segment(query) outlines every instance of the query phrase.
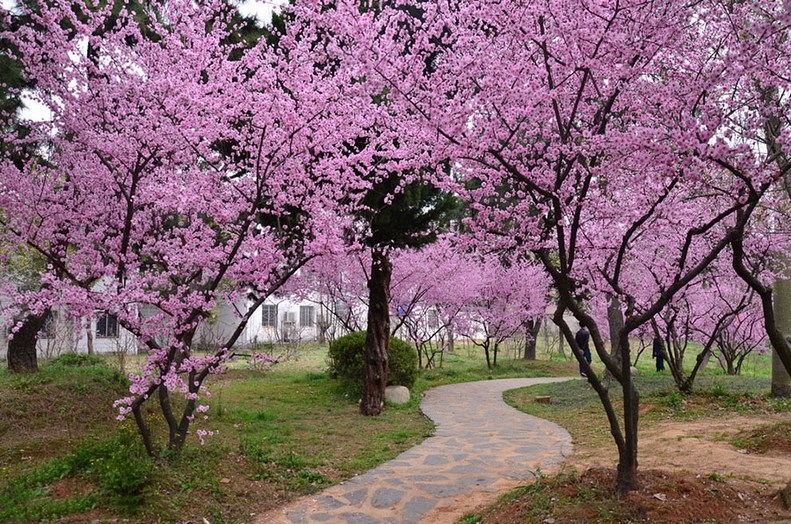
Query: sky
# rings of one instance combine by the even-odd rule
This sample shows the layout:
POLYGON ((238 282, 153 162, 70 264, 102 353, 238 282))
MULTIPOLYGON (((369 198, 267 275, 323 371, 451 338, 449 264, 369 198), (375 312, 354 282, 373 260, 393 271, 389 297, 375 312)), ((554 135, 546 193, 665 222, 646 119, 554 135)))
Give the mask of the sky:
POLYGON ((239 4, 239 12, 244 16, 254 15, 258 19, 260 23, 266 24, 270 23, 272 11, 284 3, 284 0, 257 1, 255 0, 246 0, 239 4))

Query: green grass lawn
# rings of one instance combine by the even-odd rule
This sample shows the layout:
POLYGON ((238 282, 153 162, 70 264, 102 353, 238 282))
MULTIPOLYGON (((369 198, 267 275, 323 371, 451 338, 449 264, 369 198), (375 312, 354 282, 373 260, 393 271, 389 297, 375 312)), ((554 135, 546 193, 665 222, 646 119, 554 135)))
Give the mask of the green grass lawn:
MULTIPOLYGON (((315 345, 301 347, 269 372, 251 369, 243 359, 231 365, 227 373, 212 377, 207 384, 212 393, 207 421, 199 417, 192 426, 214 431, 203 446, 191 435, 182 454, 151 461, 143 452, 132 421, 116 422, 112 401, 126 394, 127 383, 119 365, 130 371, 140 358, 109 359, 90 365, 43 364, 39 374, 16 376, 0 371, 0 522, 35 522, 60 519, 89 520, 128 518, 136 522, 200 521, 203 517, 214 523, 251 521, 251 515, 280 505, 300 495, 312 493, 389 460, 433 433, 433 424, 419 412, 420 394, 428 388, 449 383, 512 377, 577 375, 577 363, 540 345, 538 361, 517 360, 515 348, 505 347, 498 358, 498 368, 488 370, 480 348, 460 344, 454 353, 444 354, 442 367, 421 371, 408 405, 387 408, 381 417, 360 417, 356 398, 350 398, 326 372, 326 349, 315 345)), ((582 380, 509 394, 509 402, 568 427, 573 434, 585 428, 584 420, 604 419, 597 400, 582 380), (552 394, 553 404, 549 407, 529 401, 536 394, 552 394)), ((755 399, 768 390, 768 357, 755 355, 755 364, 745 365, 745 377, 722 377, 713 361, 699 383, 719 402, 741 403, 746 394, 755 399)), ((694 416, 694 404, 678 396, 668 375, 656 376, 652 361, 644 356, 638 364, 643 402, 656 403, 667 416, 694 416)), ((154 425, 161 443, 163 425, 154 425)), ((610 445, 606 433, 601 445, 610 445)))
MULTIPOLYGON (((144 455, 133 421, 116 422, 112 401, 126 395, 127 382, 119 366, 131 371, 142 359, 128 355, 123 361, 109 357, 97 363, 80 360, 81 366, 43 363, 39 374, 14 376, 0 370, 0 471, 0 521, 35 522, 77 515, 85 519, 131 518, 140 522, 173 522, 206 518, 211 522, 248 522, 250 515, 280 505, 300 495, 309 494, 381 464, 433 434, 433 424, 419 412, 420 392, 433 386, 455 382, 519 376, 545 376, 572 373, 575 365, 561 361, 516 361, 501 354, 499 367, 489 371, 478 348, 461 345, 455 353, 445 355, 443 367, 422 371, 412 393, 412 402, 400 407, 389 406, 381 417, 363 417, 358 414, 358 399, 349 397, 326 372, 326 349, 313 344, 291 352, 292 358, 266 372, 249 368, 244 358, 230 365, 227 373, 209 378, 208 420, 197 419, 192 425, 215 432, 203 446, 192 436, 181 454, 153 461, 144 455)), ((164 428, 155 422, 154 427, 161 443, 164 428)))
MULTIPOLYGON (((655 372, 654 361, 644 355, 637 363, 638 373, 634 381, 641 396, 640 431, 662 422, 733 417, 739 415, 760 417, 770 413, 786 413, 791 411, 791 400, 770 398, 771 356, 755 354, 748 357, 739 376, 727 376, 713 358, 696 380, 692 395, 681 395, 667 369, 662 373, 655 372)), ((635 508, 622 508, 609 484, 597 484, 573 469, 517 489, 505 495, 484 512, 466 515, 461 522, 496 522, 498 518, 514 519, 507 522, 542 522, 559 514, 572 515, 594 504, 602 512, 601 522, 643 521, 626 515, 635 508), (595 494, 584 491, 601 488, 608 492, 595 494), (576 493, 576 498, 567 497, 571 492, 576 493)), ((575 443, 575 452, 583 458, 588 454, 599 456, 605 450, 615 453, 615 446, 597 394, 585 380, 546 384, 506 392, 504 396, 507 403, 522 411, 557 423, 569 431, 575 443), (535 402, 537 396, 551 396, 551 404, 535 402)), ((788 423, 774 423, 762 426, 732 442, 741 449, 759 450, 767 448, 789 449, 788 423)), ((617 412, 621 416, 621 397, 619 384, 605 380, 617 412)), ((697 353, 688 353, 684 368, 690 369, 697 353)), ((593 363, 596 370, 602 370, 601 364, 593 363)))

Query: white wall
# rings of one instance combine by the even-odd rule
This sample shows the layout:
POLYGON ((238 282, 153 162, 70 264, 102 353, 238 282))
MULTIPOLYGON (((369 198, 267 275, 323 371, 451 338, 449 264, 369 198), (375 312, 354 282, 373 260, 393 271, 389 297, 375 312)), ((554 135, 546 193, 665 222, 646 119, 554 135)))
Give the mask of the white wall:
MULTIPOLYGON (((88 319, 67 319, 59 312, 55 312, 54 321, 38 340, 37 347, 38 357, 43 359, 52 358, 68 352, 88 353, 89 340, 91 336, 94 353, 101 354, 124 352, 128 354, 136 354, 138 351, 136 339, 128 332, 118 325, 117 336, 100 336, 97 331, 97 318, 90 319, 90 336, 88 332, 88 319)), ((6 358, 7 354, 8 341, 7 336, 0 336, 0 359, 6 358)))
MULTIPOLYGON (((318 323, 320 306, 312 301, 297 301, 286 298, 272 297, 265 302, 265 306, 273 306, 277 309, 275 326, 263 325, 264 307, 260 307, 252 314, 244 331, 234 347, 239 349, 265 343, 312 341, 318 340, 318 323), (301 319, 300 308, 312 308, 313 312, 312 316, 305 315, 301 319), (312 318, 312 322, 303 322, 312 318)), ((245 313, 250 304, 242 301, 234 305, 225 303, 218 308, 215 316, 201 325, 196 336, 195 345, 215 348, 227 341, 240 322, 241 315, 245 313)))
MULTIPOLYGON (((277 320, 275 326, 263 326, 263 308, 258 308, 252 315, 244 331, 238 340, 234 348, 239 349, 265 343, 300 342, 316 341, 319 337, 319 321, 322 310, 319 299, 298 301, 287 298, 271 297, 265 304, 277 307, 277 320), (312 308, 312 316, 301 315, 301 308, 312 308), (312 318, 312 322, 304 322, 312 318)), ((54 324, 47 334, 52 336, 41 336, 37 345, 39 358, 51 358, 67 352, 87 353, 89 344, 88 325, 87 319, 66 319, 64 314, 56 313, 54 324)), ((246 311, 248 304, 242 301, 234 305, 225 304, 217 308, 215 316, 201 325, 196 334, 194 342, 196 347, 215 349, 229 338, 238 325, 241 315, 246 311)), ((119 326, 117 337, 100 337, 97 332, 97 318, 90 319, 90 330, 94 353, 113 353, 121 351, 131 354, 139 353, 137 342, 133 335, 119 326)), ((7 357, 7 338, 0 335, 0 360, 7 357)))

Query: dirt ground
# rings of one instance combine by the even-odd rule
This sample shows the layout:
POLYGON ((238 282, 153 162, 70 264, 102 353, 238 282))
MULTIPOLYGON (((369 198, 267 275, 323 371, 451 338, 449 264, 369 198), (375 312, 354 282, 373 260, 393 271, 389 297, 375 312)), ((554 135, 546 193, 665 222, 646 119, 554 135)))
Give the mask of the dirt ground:
POLYGON ((791 511, 784 509, 779 492, 791 479, 791 432, 786 427, 766 436, 772 439, 766 453, 740 449, 732 444, 733 439, 750 435, 753 442, 760 439, 764 431, 757 428, 781 422, 791 422, 791 416, 787 414, 756 417, 737 416, 686 422, 665 422, 640 432, 638 489, 611 507, 607 495, 590 495, 602 487, 614 485, 615 449, 596 450, 578 448, 566 463, 565 468, 574 469, 580 474, 552 487, 553 501, 573 496, 584 502, 558 504, 546 515, 534 520, 526 518, 535 507, 535 498, 526 495, 485 515, 481 522, 502 524, 532 522, 551 524, 592 522, 755 523, 791 523, 791 511), (623 512, 618 516, 607 516, 610 509, 623 512))
MULTIPOLYGON (((791 421, 791 416, 786 414, 757 417, 744 417, 738 416, 725 419, 707 419, 698 421, 661 423, 654 427, 641 432, 639 443, 639 468, 694 472, 705 476, 709 475, 755 481, 777 489, 784 487, 791 479, 791 447, 777 449, 766 454, 752 453, 734 446, 730 442, 740 434, 744 434, 758 427, 783 421, 791 421)), ((580 470, 589 467, 611 467, 616 461, 616 451, 613 445, 602 454, 600 449, 595 457, 589 450, 580 450, 569 461, 580 470)))

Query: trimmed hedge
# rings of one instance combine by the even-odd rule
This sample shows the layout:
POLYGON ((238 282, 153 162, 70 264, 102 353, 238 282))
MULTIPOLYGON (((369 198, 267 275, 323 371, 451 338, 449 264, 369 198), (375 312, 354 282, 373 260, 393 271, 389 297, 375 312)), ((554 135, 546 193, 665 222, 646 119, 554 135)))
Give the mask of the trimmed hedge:
MULTIPOLYGON (((366 332, 355 332, 339 338, 330 345, 328 355, 328 364, 331 375, 340 379, 344 384, 345 388, 354 393, 361 393, 363 388, 364 356, 366 332)), ((391 337, 388 359, 388 385, 400 385, 410 388, 414 385, 418 371, 418 363, 416 350, 408 343, 395 337, 391 337)))

